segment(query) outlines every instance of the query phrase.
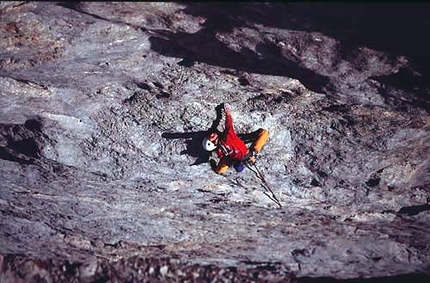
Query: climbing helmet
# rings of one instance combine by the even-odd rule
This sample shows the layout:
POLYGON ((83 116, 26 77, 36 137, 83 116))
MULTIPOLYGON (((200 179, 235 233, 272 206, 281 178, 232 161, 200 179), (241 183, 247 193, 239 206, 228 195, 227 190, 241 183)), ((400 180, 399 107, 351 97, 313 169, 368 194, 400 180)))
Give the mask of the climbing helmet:
POLYGON ((206 137, 203 138, 202 143, 202 147, 207 151, 212 151, 216 149, 217 147, 218 134, 215 132, 211 132, 213 133, 209 133, 206 137))

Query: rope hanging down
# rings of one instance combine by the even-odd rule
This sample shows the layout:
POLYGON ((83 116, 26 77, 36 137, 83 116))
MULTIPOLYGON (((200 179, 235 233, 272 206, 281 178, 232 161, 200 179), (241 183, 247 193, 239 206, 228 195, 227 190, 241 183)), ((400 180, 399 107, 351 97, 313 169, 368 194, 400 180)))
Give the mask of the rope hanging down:
POLYGON ((282 208, 282 206, 279 200, 265 179, 263 175, 255 163, 247 162, 245 162, 245 165, 255 174, 257 178, 261 180, 261 186, 266 190, 262 192, 267 196, 281 208, 282 208), (253 166, 254 168, 251 167, 253 166))

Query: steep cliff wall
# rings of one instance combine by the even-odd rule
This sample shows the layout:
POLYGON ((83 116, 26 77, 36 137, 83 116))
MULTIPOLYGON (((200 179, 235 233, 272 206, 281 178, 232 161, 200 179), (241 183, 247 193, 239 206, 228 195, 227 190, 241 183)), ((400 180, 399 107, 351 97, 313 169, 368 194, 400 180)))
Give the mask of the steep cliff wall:
POLYGON ((3 2, 0 7, 0 160, 1 264, 4 281, 42 277, 52 280, 82 280, 90 282, 105 278, 138 278, 139 261, 154 259, 156 268, 145 273, 161 280, 201 265, 195 275, 211 271, 216 276, 245 276, 239 280, 303 280, 326 277, 340 279, 385 277, 428 273, 430 264, 430 173, 430 100, 429 96, 428 41, 410 36, 409 31, 424 35, 429 27, 428 6, 420 6, 342 5, 261 3, 255 4, 180 4, 164 2, 110 3, 3 2), (224 101, 231 105, 236 132, 244 135, 262 127, 269 130, 270 137, 256 163, 281 203, 281 209, 266 195, 259 179, 248 169, 241 173, 230 170, 223 176, 214 174, 209 164, 210 156, 200 148, 200 142, 206 131, 218 121, 221 130, 224 119, 216 109, 224 101), (109 264, 122 271, 115 276, 109 264))

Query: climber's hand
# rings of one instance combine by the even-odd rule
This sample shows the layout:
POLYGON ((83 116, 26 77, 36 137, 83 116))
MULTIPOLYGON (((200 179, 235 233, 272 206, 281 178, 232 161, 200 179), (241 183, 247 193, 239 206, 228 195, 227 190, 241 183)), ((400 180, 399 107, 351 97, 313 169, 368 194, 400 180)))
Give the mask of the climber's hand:
POLYGON ((250 151, 250 155, 248 159, 248 163, 251 165, 255 164, 258 154, 258 153, 255 149, 251 149, 250 151))
POLYGON ((224 111, 226 115, 231 115, 231 108, 229 104, 228 103, 224 103, 224 111))

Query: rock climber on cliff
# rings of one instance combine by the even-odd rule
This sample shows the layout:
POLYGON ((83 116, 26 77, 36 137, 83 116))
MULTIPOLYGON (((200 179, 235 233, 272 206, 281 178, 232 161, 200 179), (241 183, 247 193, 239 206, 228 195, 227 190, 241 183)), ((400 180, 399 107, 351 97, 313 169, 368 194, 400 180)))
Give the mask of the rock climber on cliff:
POLYGON ((216 129, 208 133, 206 137, 203 138, 202 143, 203 148, 207 151, 212 151, 216 150, 217 155, 221 158, 218 164, 211 163, 212 166, 215 172, 219 174, 224 174, 230 166, 233 166, 237 172, 242 172, 245 167, 245 162, 255 163, 258 154, 267 141, 269 134, 267 130, 261 128, 254 132, 252 138, 253 142, 249 148, 247 147, 245 143, 236 133, 234 129, 230 106, 228 104, 224 104, 225 122, 225 127, 224 132, 221 132, 216 129))

